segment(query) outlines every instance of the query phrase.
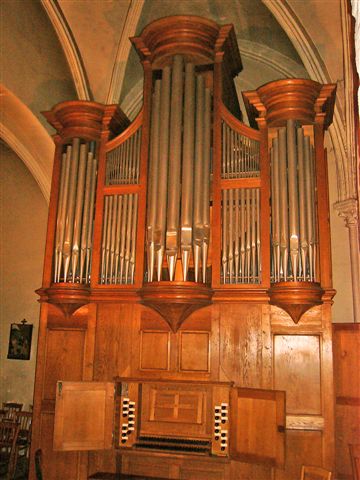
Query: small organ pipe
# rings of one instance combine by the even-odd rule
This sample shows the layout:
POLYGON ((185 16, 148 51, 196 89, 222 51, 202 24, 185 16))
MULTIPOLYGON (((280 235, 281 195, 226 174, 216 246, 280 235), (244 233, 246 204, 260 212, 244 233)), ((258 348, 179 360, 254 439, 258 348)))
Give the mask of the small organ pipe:
POLYGON ((228 218, 229 222, 228 227, 228 234, 229 238, 228 243, 228 257, 227 259, 228 261, 229 283, 233 283, 233 262, 234 258, 233 247, 234 239, 233 224, 234 220, 233 215, 233 202, 234 192, 231 188, 228 193, 229 199, 229 208, 228 213, 229 211, 228 218))
POLYGON ((115 269, 114 273, 115 283, 121 283, 118 278, 119 270, 120 247, 121 238, 120 235, 121 231, 122 219, 123 211, 122 213, 123 205, 123 195, 119 195, 118 202, 118 206, 116 222, 115 245, 115 269))
POLYGON ((125 254, 125 283, 127 284, 128 283, 129 275, 130 261, 131 251, 131 237, 132 231, 133 209, 133 194, 130 194, 129 197, 128 204, 128 208, 126 224, 126 231, 125 254))
POLYGON ((166 215, 167 195, 168 158, 169 144, 169 128, 170 106, 170 78, 171 74, 170 67, 166 66, 163 70, 162 84, 160 106, 160 117, 159 164, 158 189, 157 220, 157 226, 160 232, 159 236, 159 240, 156 245, 157 275, 158 281, 161 281, 162 266, 165 244, 166 215))
POLYGON ((260 249, 261 245, 260 232, 260 189, 256 188, 256 207, 257 205, 256 212, 256 240, 257 262, 257 278, 258 282, 260 282, 261 266, 261 253, 260 249))
POLYGON ((251 252, 251 212, 250 189, 246 189, 246 270, 245 268, 246 273, 245 277, 247 282, 251 281, 250 280, 251 252))
POLYGON ((130 261, 130 283, 134 283, 135 264, 136 244, 137 219, 138 201, 138 195, 134 195, 133 215, 132 222, 131 246, 130 261))
POLYGON ((255 189, 251 189, 251 281, 253 282, 255 281, 256 273, 256 207, 256 193, 255 189))
POLYGON ((227 273, 228 258, 227 254, 228 246, 228 234, 227 236, 228 230, 228 192, 225 188, 222 193, 222 210, 223 214, 222 217, 223 221, 222 226, 222 258, 223 278, 223 282, 226 283, 227 273))
POLYGON ((115 255, 116 243, 116 223, 117 217, 118 201, 118 197, 116 194, 113 198, 113 207, 111 223, 111 228, 110 251, 110 264, 108 280, 107 284, 108 283, 115 283, 114 270, 115 255))
POLYGON ((239 273, 239 263, 240 257, 239 238, 240 233, 239 224, 239 189, 235 189, 235 213, 234 211, 235 217, 235 243, 234 252, 235 274, 235 283, 239 282, 238 281, 239 273))
POLYGON ((195 87, 194 64, 187 64, 185 70, 184 117, 183 159, 182 178, 182 187, 181 210, 182 214, 181 229, 181 247, 182 255, 183 281, 187 280, 190 253, 192 244, 193 202, 193 186, 194 148, 194 117, 195 111, 194 107, 195 87))
POLYGON ((273 219, 272 231, 273 235, 273 243, 274 265, 274 280, 279 282, 280 276, 281 264, 280 241, 280 173, 279 150, 279 143, 278 138, 274 138, 273 143, 273 161, 272 165, 273 181, 272 207, 273 219))
POLYGON ((126 230, 127 215, 128 207, 128 195, 124 195, 123 206, 123 211, 121 221, 122 221, 121 228, 121 233, 120 254, 120 276, 119 283, 122 284, 123 282, 125 254, 125 250, 126 230))
POLYGON ((298 272, 299 250, 299 228, 298 199, 297 176, 296 133, 294 120, 291 119, 287 121, 287 145, 288 167, 288 182, 289 204, 289 221, 290 251, 290 260, 292 269, 293 279, 295 281, 297 280, 298 272))
POLYGON ((245 280, 245 215, 245 189, 241 189, 240 192, 240 200, 241 208, 240 219, 241 229, 240 227, 241 235, 241 244, 240 248, 241 266, 240 271, 241 269, 241 281, 244 282, 245 280))
POLYGON ((169 161, 172 168, 169 168, 168 183, 169 187, 168 192, 167 217, 166 244, 166 251, 170 281, 174 279, 175 268, 178 250, 179 209, 180 203, 181 150, 182 122, 183 84, 183 58, 179 55, 175 55, 173 61, 171 96, 171 107, 170 130, 171 146, 169 150, 169 161))

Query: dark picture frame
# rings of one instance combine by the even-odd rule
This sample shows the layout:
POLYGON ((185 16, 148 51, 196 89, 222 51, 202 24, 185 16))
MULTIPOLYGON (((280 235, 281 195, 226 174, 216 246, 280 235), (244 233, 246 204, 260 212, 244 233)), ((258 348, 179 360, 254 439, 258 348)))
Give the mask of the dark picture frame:
POLYGON ((25 360, 30 360, 31 347, 33 324, 27 324, 23 322, 21 323, 12 323, 10 328, 10 332, 8 352, 7 359, 25 360))

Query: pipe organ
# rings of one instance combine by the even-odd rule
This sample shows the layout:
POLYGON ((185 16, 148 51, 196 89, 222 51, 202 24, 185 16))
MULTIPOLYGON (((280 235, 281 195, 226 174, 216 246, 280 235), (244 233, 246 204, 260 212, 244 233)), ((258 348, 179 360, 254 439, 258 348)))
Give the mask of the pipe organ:
POLYGON ((46 478, 84 478, 100 469, 168 478, 254 478, 283 480, 298 477, 302 462, 333 468, 333 412, 331 326, 332 287, 324 133, 331 123, 336 87, 305 79, 283 79, 242 94, 251 126, 243 123, 233 78, 243 69, 233 27, 194 16, 161 18, 145 27, 140 36, 131 39, 144 68, 143 107, 131 123, 118 106, 82 101, 62 102, 44 115, 56 130, 56 146, 43 282, 40 289, 41 315, 34 407, 33 448, 43 448, 46 478))

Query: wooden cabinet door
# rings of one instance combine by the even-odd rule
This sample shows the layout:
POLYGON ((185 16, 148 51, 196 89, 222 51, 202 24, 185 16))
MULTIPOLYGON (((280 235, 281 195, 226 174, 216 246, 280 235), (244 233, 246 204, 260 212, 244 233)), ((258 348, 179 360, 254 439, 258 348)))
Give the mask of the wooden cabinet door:
POLYGON ((280 467, 284 465, 285 455, 285 392, 273 390, 266 390, 242 388, 231 388, 231 419, 230 454, 233 459, 249 463, 263 463, 280 467))
POLYGON ((108 449, 112 448, 112 437, 114 425, 114 384, 106 382, 65 382, 59 381, 57 384, 55 414, 54 437, 54 450, 68 451, 97 450, 108 449))

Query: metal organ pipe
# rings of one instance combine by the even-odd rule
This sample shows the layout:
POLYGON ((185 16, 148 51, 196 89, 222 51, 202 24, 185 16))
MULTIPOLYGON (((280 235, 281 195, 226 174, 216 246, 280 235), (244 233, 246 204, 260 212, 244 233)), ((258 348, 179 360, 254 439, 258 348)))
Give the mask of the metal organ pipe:
POLYGON ((78 138, 74 138, 71 145, 66 146, 61 161, 60 185, 55 240, 54 283, 65 282, 88 284, 90 280, 90 271, 93 225, 97 162, 94 156, 94 148, 92 143, 84 142, 78 138))
POLYGON ((185 282, 187 280, 189 263, 192 244, 193 202, 193 176, 194 154, 194 110, 195 87, 194 65, 189 63, 185 68, 184 115, 183 151, 182 182, 181 205, 182 218, 181 223, 181 247, 182 257, 183 279, 185 282))
POLYGON ((183 60, 181 56, 176 55, 173 60, 171 95, 170 140, 171 138, 171 146, 169 150, 169 159, 170 165, 168 179, 168 187, 167 221, 166 240, 166 252, 170 281, 174 279, 175 268, 178 251, 178 239, 180 203, 181 158, 182 123, 183 105, 183 60))
POLYGON ((195 282, 197 282, 199 277, 201 246, 203 239, 202 202, 203 203, 202 181, 203 163, 203 142, 204 102, 204 80, 202 76, 197 76, 196 93, 196 126, 195 149, 195 165, 194 188, 194 198, 193 223, 194 227, 193 236, 193 248, 194 262, 195 282))
POLYGON ((203 283, 206 283, 206 269, 207 265, 208 249, 210 238, 210 171, 211 127, 211 93, 209 88, 205 88, 204 120, 204 135, 203 168, 202 188, 203 192, 202 211, 203 231, 204 233, 202 245, 202 265, 203 283))
POLYGON ((309 134, 305 135, 303 127, 296 127, 295 121, 288 119, 286 128, 279 128, 277 138, 273 139, 270 155, 271 159, 271 180, 272 200, 271 213, 272 253, 272 278, 274 282, 283 281, 316 281, 317 225, 315 203, 315 186, 314 157, 309 134))
POLYGON ((158 196, 157 211, 157 226, 159 239, 155 247, 157 266, 157 280, 161 281, 163 257, 165 246, 166 215, 167 195, 168 160, 169 142, 169 129, 170 107, 170 80, 171 72, 170 67, 166 66, 163 70, 160 106, 159 158, 158 196))

